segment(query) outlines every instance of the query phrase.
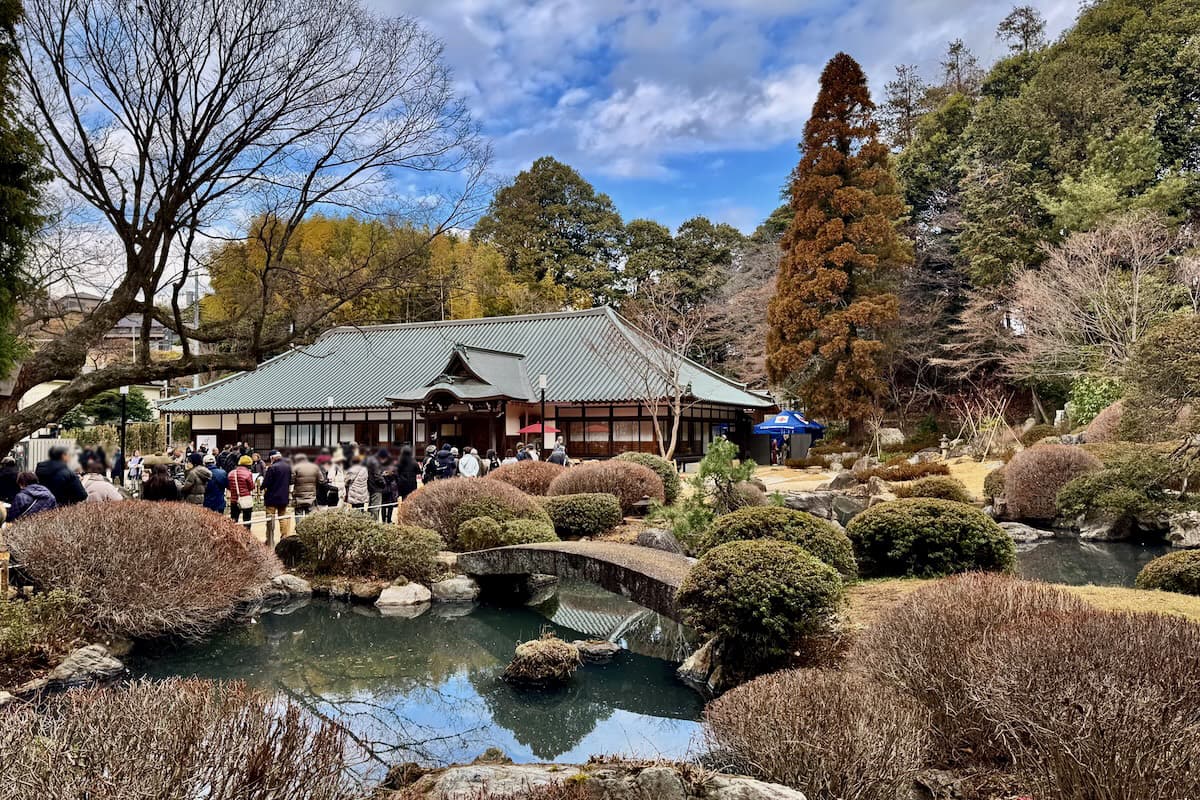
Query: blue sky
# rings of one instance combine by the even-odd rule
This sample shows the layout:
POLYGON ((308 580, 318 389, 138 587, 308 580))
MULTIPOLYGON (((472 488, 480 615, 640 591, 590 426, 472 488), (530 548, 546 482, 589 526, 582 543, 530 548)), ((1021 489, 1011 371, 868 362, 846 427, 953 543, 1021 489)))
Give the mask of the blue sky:
MULTIPOLYGON (((862 62, 877 99, 897 63, 917 63, 926 79, 935 77, 937 61, 947 41, 961 36, 986 65, 1004 49, 994 38, 995 25, 1015 4, 1007 0, 371 0, 380 12, 412 15, 445 42, 445 59, 454 71, 459 91, 495 147, 497 175, 509 178, 541 155, 551 155, 575 167, 599 189, 611 195, 626 220, 645 216, 673 226, 699 213, 749 231, 778 204, 780 188, 797 159, 796 145, 814 99, 821 67, 840 49, 862 62)), ((1072 22, 1078 6, 1077 0, 1036 0, 1054 37, 1072 22)))

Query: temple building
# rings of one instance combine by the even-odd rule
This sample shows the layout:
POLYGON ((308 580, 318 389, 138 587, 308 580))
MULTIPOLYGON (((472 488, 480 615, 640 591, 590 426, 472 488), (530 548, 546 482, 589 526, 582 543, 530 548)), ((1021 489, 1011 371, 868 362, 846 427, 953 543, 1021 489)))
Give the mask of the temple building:
POLYGON ((174 419, 189 415, 193 439, 209 446, 243 442, 262 451, 271 448, 307 452, 352 441, 365 449, 437 442, 503 452, 519 441, 541 441, 540 423, 546 423, 546 443, 562 437, 573 458, 606 458, 628 450, 656 452, 655 417, 669 435, 674 387, 681 387, 683 397, 677 459, 697 459, 718 434, 748 444, 754 424, 774 405, 772 399, 656 345, 609 308, 506 317, 335 328, 307 346, 294 348, 248 371, 232 375, 159 404, 160 411, 174 419))

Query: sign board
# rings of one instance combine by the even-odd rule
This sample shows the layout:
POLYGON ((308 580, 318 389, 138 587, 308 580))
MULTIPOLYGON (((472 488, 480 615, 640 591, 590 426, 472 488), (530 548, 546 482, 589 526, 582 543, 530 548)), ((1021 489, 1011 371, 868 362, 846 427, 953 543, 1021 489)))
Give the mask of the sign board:
POLYGON ((198 449, 205 448, 210 452, 218 449, 217 440, 217 436, 214 434, 201 434, 196 436, 196 446, 198 449))

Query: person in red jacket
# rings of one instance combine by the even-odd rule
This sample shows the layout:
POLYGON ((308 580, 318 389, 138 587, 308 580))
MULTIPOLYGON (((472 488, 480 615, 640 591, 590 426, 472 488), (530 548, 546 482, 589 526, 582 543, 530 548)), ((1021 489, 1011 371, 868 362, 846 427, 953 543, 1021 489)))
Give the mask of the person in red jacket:
POLYGON ((244 520, 243 524, 249 531, 254 505, 254 494, 256 486, 255 477, 251 470, 252 460, 249 455, 244 455, 239 458, 236 468, 228 476, 231 518, 236 522, 244 520))

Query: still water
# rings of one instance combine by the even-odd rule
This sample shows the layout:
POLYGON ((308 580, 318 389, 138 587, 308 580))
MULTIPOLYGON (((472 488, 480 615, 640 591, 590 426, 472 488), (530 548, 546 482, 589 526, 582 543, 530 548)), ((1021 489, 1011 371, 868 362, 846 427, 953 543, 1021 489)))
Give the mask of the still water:
POLYGON ((556 597, 535 608, 437 607, 413 619, 380 615, 372 608, 318 600, 285 614, 270 613, 201 645, 142 656, 131 670, 152 677, 183 676, 243 680, 254 686, 276 690, 321 713, 337 716, 367 748, 391 762, 414 760, 432 765, 472 760, 489 747, 498 747, 515 761, 582 761, 592 754, 681 757, 688 753, 698 728, 702 699, 675 679, 673 657, 688 646, 688 631, 619 597, 583 584, 563 583, 556 597), (630 647, 607 665, 584 665, 567 687, 556 691, 516 690, 499 679, 517 644, 535 637, 549 629, 565 640, 614 637, 630 647))
POLYGON ((1132 586, 1138 573, 1149 561, 1170 551, 1170 547, 1164 543, 1104 542, 1090 542, 1072 538, 1054 538, 1017 546, 1018 574, 1024 578, 1071 585, 1132 586))

